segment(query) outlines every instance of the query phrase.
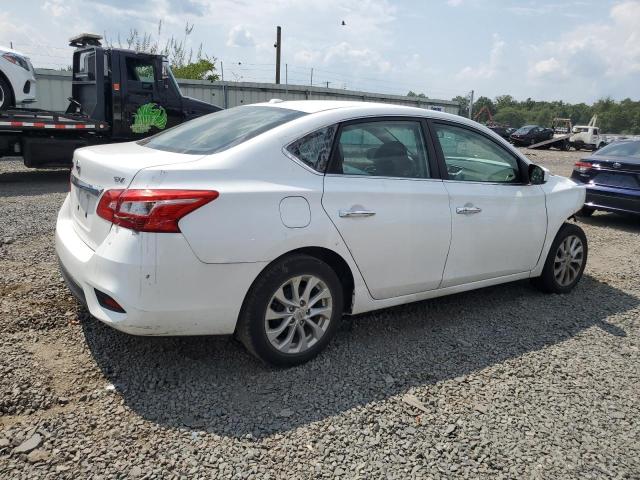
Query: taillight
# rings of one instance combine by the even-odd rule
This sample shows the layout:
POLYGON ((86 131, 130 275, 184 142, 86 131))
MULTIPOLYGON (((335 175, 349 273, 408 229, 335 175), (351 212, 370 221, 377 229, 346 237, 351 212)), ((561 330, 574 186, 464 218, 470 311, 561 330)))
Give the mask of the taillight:
POLYGON ((219 195, 218 191, 199 190, 133 189, 129 190, 108 190, 102 196, 97 208, 97 214, 104 219, 122 227, 143 232, 154 232, 179 233, 178 221, 184 216, 211 201, 215 200, 219 195))
POLYGON ((579 161, 575 163, 574 168, 576 170, 581 173, 584 173, 588 171, 592 168, 592 164, 587 162, 585 162, 579 161))

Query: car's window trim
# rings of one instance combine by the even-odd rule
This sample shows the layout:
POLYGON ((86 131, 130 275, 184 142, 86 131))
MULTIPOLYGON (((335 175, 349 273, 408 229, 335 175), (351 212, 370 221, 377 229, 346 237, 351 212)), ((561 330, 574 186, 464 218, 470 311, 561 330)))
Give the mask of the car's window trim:
POLYGON ((425 117, 418 116, 386 115, 375 115, 355 118, 338 122, 338 127, 334 136, 330 157, 325 170, 324 174, 330 176, 356 178, 368 178, 425 181, 426 180, 433 180, 442 181, 440 169, 436 159, 436 153, 433 145, 431 145, 429 132, 425 117), (425 152, 427 156, 427 166, 429 169, 429 177, 420 178, 371 175, 350 175, 333 171, 336 167, 336 157, 335 152, 338 147, 339 138, 344 127, 360 123, 371 123, 379 121, 412 121, 419 125, 425 147, 425 152))
POLYGON ((431 136, 437 151, 437 157, 441 172, 441 177, 443 181, 450 182, 476 184, 495 185, 518 186, 529 185, 527 165, 524 161, 512 152, 507 149, 497 141, 485 132, 467 125, 453 121, 438 119, 428 119, 429 129, 431 136), (521 181, 517 182, 501 182, 479 181, 470 181, 450 179, 447 171, 445 157, 439 140, 436 133, 435 126, 438 124, 446 125, 464 129, 477 134, 489 140, 503 151, 516 160, 518 167, 521 181))

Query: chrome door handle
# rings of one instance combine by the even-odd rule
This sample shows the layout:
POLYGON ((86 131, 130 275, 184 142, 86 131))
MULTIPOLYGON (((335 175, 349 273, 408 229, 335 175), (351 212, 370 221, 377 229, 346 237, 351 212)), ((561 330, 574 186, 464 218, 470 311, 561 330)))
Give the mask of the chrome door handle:
POLYGON ((456 213, 459 214, 474 214, 479 213, 483 210, 482 209, 478 207, 469 206, 466 206, 462 207, 457 207, 456 209, 456 213))
POLYGON ((363 210, 339 210, 339 217, 343 218, 360 217, 369 217, 375 215, 375 211, 363 210))

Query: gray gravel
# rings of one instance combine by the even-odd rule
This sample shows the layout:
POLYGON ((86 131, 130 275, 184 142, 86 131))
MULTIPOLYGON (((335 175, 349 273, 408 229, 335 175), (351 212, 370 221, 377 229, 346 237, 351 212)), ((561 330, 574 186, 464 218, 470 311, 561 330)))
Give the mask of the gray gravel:
MULTIPOLYGON (((66 171, 28 171, 17 161, 0 161, 0 468, 0 478, 438 478, 640 478, 640 282, 640 223, 637 219, 600 213, 579 222, 588 234, 591 250, 585 278, 571 295, 542 295, 523 281, 345 319, 341 330, 326 352, 310 363, 290 370, 272 370, 259 365, 229 338, 147 338, 128 336, 101 325, 75 304, 59 278, 52 247, 55 216, 69 185, 66 171)), ((568 174, 580 152, 535 151, 530 158, 560 174, 568 174)))

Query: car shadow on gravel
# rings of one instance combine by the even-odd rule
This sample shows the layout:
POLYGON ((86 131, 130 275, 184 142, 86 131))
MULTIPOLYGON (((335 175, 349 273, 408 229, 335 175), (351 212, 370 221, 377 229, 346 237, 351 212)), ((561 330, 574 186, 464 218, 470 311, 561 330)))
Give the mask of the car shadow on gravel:
POLYGON ((90 351, 108 381, 113 383, 128 407, 143 418, 167 427, 209 431, 224 436, 239 437, 251 434, 256 438, 294 429, 347 411, 355 407, 403 393, 412 388, 458 377, 567 340, 589 328, 600 327, 605 335, 625 336, 624 330, 606 321, 609 316, 638 307, 640 300, 586 275, 574 292, 568 295, 544 295, 531 288, 528 282, 518 282, 421 302, 345 319, 343 327, 326 351, 308 364, 289 369, 272 369, 259 364, 229 337, 154 338, 129 336, 116 331, 85 315, 83 329, 90 351))
POLYGON ((592 226, 613 228, 630 233, 640 233, 640 216, 628 214, 620 214, 604 212, 596 212, 592 217, 579 217, 579 222, 592 226))
POLYGON ((49 170, 39 170, 13 171, 0 173, 0 197, 7 197, 33 195, 43 195, 51 193, 64 193, 69 191, 69 176, 70 174, 68 169, 53 169, 49 170))

